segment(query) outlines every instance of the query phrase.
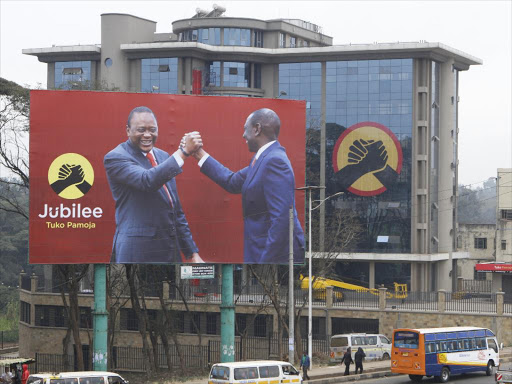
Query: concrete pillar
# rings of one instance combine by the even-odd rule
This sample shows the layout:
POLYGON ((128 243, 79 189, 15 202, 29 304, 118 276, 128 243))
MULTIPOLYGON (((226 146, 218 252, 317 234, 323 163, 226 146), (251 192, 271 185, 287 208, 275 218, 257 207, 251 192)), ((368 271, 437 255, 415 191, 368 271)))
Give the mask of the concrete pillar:
POLYGON ((445 312, 446 310, 446 290, 442 289, 441 288, 438 292, 438 312, 445 312))
POLYGON ((163 281, 162 283, 162 287, 163 299, 165 300, 169 300, 169 285, 168 281, 163 281))
POLYGON ((375 263, 374 261, 370 261, 369 264, 369 287, 370 289, 374 289, 375 287, 375 263))
POLYGON ((33 273, 31 277, 31 292, 37 292, 38 282, 38 276, 37 276, 33 273))
POLYGON ((21 290, 23 278, 26 276, 26 273, 22 270, 19 276, 19 283, 18 285, 21 290))
POLYGON ((496 292, 496 311, 497 315, 503 315, 504 311, 504 297, 505 293, 501 291, 500 292, 496 292))
POLYGON ((326 286, 326 308, 329 309, 333 307, 333 288, 332 286, 328 286, 327 288, 326 286))
POLYGON ((463 291, 463 282, 464 278, 462 277, 457 277, 457 291, 463 291))
POLYGON ((383 287, 379 288, 378 287, 379 293, 379 309, 381 310, 385 310, 386 308, 386 298, 387 288, 383 287))

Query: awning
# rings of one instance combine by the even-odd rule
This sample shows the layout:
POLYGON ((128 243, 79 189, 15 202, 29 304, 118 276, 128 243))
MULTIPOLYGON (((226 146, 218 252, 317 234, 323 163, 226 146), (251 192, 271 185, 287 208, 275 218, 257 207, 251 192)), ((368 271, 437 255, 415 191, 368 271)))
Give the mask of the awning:
POLYGON ((475 266, 476 271, 487 272, 501 272, 512 273, 512 264, 498 263, 480 263, 475 266))

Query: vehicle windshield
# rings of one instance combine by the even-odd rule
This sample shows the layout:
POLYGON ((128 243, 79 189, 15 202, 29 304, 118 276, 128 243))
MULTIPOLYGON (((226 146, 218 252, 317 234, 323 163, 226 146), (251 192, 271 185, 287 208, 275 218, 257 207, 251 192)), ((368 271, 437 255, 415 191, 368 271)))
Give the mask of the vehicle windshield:
POLYGON ((396 332, 394 335, 394 346, 398 348, 418 349, 419 341, 419 337, 418 333, 412 332, 396 332))
POLYGON ((214 379, 223 380, 228 380, 229 378, 229 367, 223 366, 214 366, 211 371, 210 378, 214 379))

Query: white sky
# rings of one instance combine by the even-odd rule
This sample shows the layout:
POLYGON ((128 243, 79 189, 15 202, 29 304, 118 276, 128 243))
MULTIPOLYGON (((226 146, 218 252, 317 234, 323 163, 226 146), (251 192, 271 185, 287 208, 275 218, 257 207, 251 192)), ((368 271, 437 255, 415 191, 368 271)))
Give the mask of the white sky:
MULTIPOLYGON (((495 176, 498 168, 512 167, 512 90, 511 86, 512 32, 512 1, 347 1, 215 1, 228 9, 225 16, 262 19, 295 18, 309 21, 322 27, 324 33, 334 38, 334 44, 412 41, 440 42, 482 59, 485 63, 460 74, 459 135, 459 184, 473 184, 495 176)), ((211 9, 214 1, 15 1, 0 0, 0 76, 23 85, 35 86, 39 83, 46 88, 46 64, 38 62, 37 57, 21 55, 21 49, 48 47, 54 45, 70 45, 100 43, 100 14, 110 12, 127 13, 157 21, 157 32, 172 32, 171 21, 192 17, 196 8, 211 9)))

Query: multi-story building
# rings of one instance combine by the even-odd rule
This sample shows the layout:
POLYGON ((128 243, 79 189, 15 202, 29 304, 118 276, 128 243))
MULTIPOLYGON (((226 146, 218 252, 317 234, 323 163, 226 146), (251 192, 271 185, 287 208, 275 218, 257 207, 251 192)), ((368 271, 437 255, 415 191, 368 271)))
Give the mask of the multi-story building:
MULTIPOLYGON (((457 259, 468 257, 467 252, 456 252, 457 219, 456 215, 457 193, 459 72, 483 63, 480 59, 440 43, 421 42, 336 45, 316 24, 294 19, 263 20, 224 17, 222 8, 218 7, 210 12, 199 11, 192 18, 172 22, 173 33, 156 33, 156 22, 125 14, 102 14, 101 19, 101 43, 94 45, 57 46, 22 50, 24 54, 35 56, 48 67, 47 88, 66 89, 96 87, 138 92, 277 98, 306 100, 307 130, 307 184, 325 186, 315 197, 323 200, 338 192, 344 192, 319 207, 315 223, 314 251, 321 257, 335 257, 337 261, 335 269, 339 278, 349 278, 371 288, 394 282, 407 283, 410 291, 451 290, 457 276, 452 271, 457 259), (372 168, 360 173, 346 157, 354 144, 367 153, 374 151, 376 145, 384 146, 386 153, 375 154, 372 168), (352 241, 345 243, 336 241, 339 220, 355 231, 352 241)), ((335 320, 319 313, 318 327, 330 331, 335 320)))
POLYGON ((495 243, 496 229, 496 224, 470 224, 458 223, 457 248, 460 251, 464 251, 469 253, 469 258, 458 261, 458 277, 468 280, 491 280, 487 273, 480 273, 475 269, 476 264, 480 263, 493 262, 496 257, 495 243))

